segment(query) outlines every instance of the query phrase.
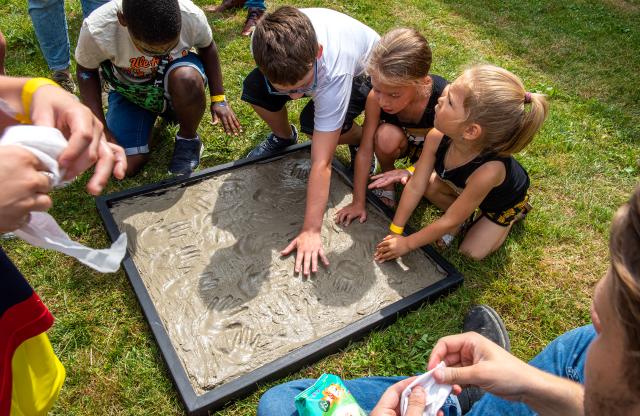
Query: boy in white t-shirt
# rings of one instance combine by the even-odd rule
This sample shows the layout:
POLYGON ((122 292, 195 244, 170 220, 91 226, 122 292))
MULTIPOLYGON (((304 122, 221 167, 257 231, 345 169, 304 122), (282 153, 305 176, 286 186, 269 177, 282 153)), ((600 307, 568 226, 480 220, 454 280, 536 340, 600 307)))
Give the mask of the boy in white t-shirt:
POLYGON ((336 11, 321 8, 301 9, 286 6, 265 15, 257 24, 252 40, 252 50, 257 66, 244 80, 242 99, 251 104, 255 111, 271 127, 272 133, 247 156, 256 157, 275 153, 297 142, 297 132, 294 126, 289 124, 286 103, 304 96, 313 97, 300 114, 301 131, 312 137, 311 171, 308 182, 305 216, 302 231, 280 254, 287 255, 297 248, 295 272, 303 270, 305 275, 317 271, 318 256, 328 266, 328 261, 324 253, 320 236, 322 221, 328 198, 332 159, 338 144, 358 145, 361 137, 361 128, 353 120, 362 112, 371 87, 364 73, 366 59, 380 37, 375 31, 357 20, 336 11))
POLYGON ((125 148, 128 164, 127 175, 136 174, 148 159, 149 141, 157 115, 177 121, 179 127, 169 171, 175 174, 189 174, 199 165, 202 143, 196 131, 206 107, 205 82, 211 93, 211 113, 214 123, 221 119, 225 133, 237 133, 240 128, 239 122, 225 99, 220 65, 212 33, 203 11, 189 0, 114 0, 98 8, 83 22, 75 54, 77 63, 77 76, 82 100, 104 124, 107 137, 125 148), (100 67, 102 76, 110 86, 108 111, 105 118, 101 104, 100 67), (193 47, 197 48, 197 54, 189 51, 193 47))

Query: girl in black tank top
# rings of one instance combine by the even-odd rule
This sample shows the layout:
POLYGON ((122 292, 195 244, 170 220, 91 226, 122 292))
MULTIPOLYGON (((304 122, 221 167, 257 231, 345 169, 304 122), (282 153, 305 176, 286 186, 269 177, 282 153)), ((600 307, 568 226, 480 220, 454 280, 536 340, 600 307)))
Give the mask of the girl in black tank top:
MULTIPOLYGON (((383 172, 393 170, 395 161, 408 156, 412 163, 417 160, 422 149, 424 138, 434 126, 435 106, 447 83, 445 79, 436 75, 430 75, 431 53, 428 43, 422 35, 413 29, 395 29, 383 36, 371 53, 367 67, 367 72, 371 78, 372 89, 367 98, 365 109, 365 118, 361 140, 356 155, 352 150, 352 166, 354 166, 354 185, 353 202, 336 213, 336 221, 346 225, 355 219, 366 220, 365 200, 368 176, 371 172, 372 162, 374 171, 378 162, 383 172)), ((396 196, 394 186, 390 184, 374 191, 389 207, 395 207, 396 196)))
POLYGON ((415 166, 405 171, 399 170, 376 176, 371 188, 404 180, 406 186, 390 229, 391 233, 377 245, 375 259, 381 262, 396 258, 415 248, 434 242, 452 240, 462 229, 466 229, 459 248, 462 253, 479 260, 496 250, 501 246, 514 222, 524 217, 529 209, 528 200, 529 177, 526 171, 512 156, 527 146, 546 118, 548 106, 544 95, 527 93, 519 79, 504 69, 488 65, 471 67, 445 89, 436 106, 435 129, 427 136, 422 154, 415 166), (405 225, 423 195, 444 212, 442 217, 413 234, 402 236, 405 225))

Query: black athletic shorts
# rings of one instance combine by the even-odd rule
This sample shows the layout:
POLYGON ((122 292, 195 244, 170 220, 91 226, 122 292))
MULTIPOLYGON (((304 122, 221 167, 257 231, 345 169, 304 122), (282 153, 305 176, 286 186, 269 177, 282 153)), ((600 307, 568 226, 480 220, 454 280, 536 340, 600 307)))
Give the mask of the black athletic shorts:
MULTIPOLYGON (((246 102, 263 108, 271 112, 276 112, 281 110, 287 102, 293 100, 288 96, 270 94, 267 88, 266 79, 257 67, 247 75, 243 83, 243 90, 241 99, 246 102)), ((367 97, 371 89, 370 79, 363 74, 354 78, 348 108, 342 128, 342 133, 351 129, 354 119, 358 117, 363 111, 365 107, 367 97)), ((314 128, 314 103, 311 99, 300 113, 300 129, 304 134, 312 135, 314 128)))

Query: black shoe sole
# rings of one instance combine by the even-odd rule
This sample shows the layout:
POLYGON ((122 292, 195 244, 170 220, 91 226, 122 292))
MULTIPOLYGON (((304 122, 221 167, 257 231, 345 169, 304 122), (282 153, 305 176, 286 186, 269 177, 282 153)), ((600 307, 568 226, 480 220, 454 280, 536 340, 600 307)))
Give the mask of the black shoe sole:
POLYGON ((486 305, 477 305, 469 311, 469 313, 465 317, 463 329, 464 332, 473 331, 480 333, 482 335, 487 337, 507 351, 511 351, 509 336, 503 321, 494 309, 486 305), (470 320, 474 311, 482 311, 488 317, 491 322, 498 330, 495 337, 487 336, 487 334, 483 332, 481 328, 468 327, 472 324, 470 320))

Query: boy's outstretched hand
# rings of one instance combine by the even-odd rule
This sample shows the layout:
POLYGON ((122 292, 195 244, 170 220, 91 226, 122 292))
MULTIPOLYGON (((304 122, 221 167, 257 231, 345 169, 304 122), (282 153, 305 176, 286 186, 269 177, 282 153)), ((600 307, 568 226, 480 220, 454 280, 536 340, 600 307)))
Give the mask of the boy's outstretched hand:
POLYGON ((407 253, 411 250, 406 237, 394 234, 389 234, 376 246, 376 250, 374 256, 375 261, 382 262, 397 258, 407 253))
POLYGON ((295 248, 297 251, 294 271, 299 274, 302 269, 305 276, 309 276, 311 272, 316 273, 318 270, 318 256, 326 267, 330 264, 323 250, 321 237, 319 232, 307 231, 302 231, 285 249, 281 251, 281 256, 288 256, 295 248))
POLYGON ((235 114, 231 108, 225 101, 221 103, 212 103, 211 106, 212 123, 215 125, 221 122, 224 130, 226 134, 232 135, 238 135, 242 131, 240 123, 235 114))

